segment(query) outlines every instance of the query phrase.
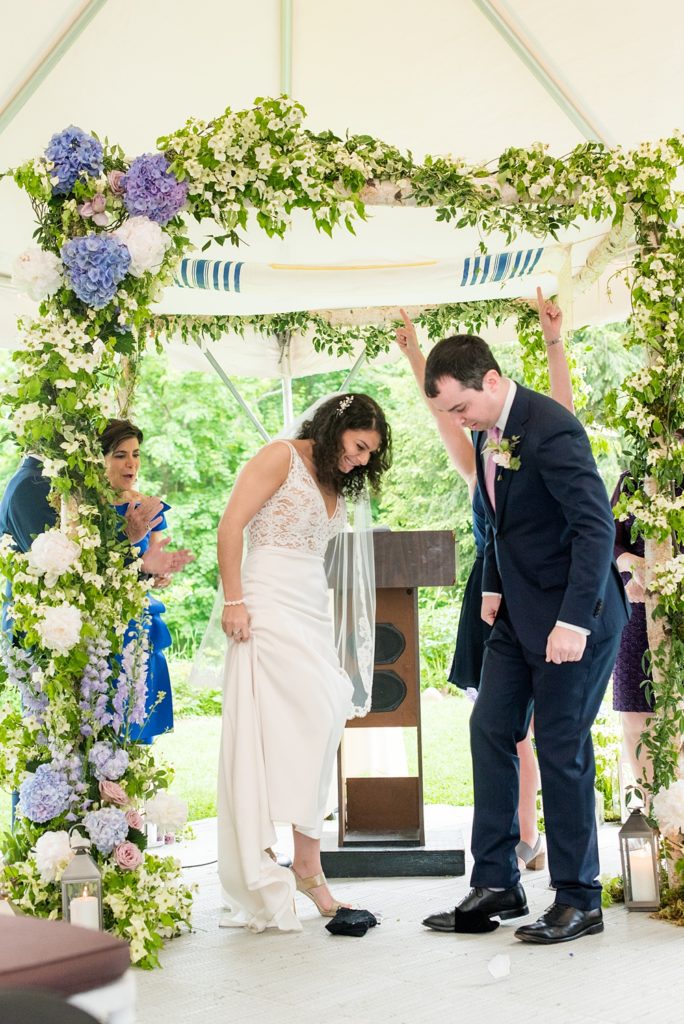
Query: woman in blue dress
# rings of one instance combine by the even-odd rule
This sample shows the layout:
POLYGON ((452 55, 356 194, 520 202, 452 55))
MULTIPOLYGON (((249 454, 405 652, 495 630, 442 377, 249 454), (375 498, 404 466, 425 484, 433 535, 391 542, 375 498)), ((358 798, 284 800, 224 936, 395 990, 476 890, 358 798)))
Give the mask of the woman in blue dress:
MULTIPOLYGON (((140 448, 143 438, 142 431, 127 420, 110 420, 101 437, 107 478, 118 499, 115 505, 116 511, 127 520, 129 537, 139 537, 132 542, 140 556, 159 545, 163 545, 162 533, 167 527, 165 514, 171 507, 159 499, 142 495, 135 489, 140 465, 140 448), (134 533, 131 526, 132 518, 141 525, 134 533)), ((171 643, 170 633, 162 618, 165 608, 164 604, 149 593, 149 602, 143 625, 148 637, 147 693, 144 723, 140 725, 128 723, 128 735, 132 742, 151 743, 155 737, 173 728, 173 709, 170 677, 164 651, 171 643)), ((133 619, 128 625, 124 640, 124 646, 137 635, 141 625, 133 619)), ((169 577, 155 576, 152 585, 158 589, 168 585, 169 577)))
MULTIPOLYGON (((448 679, 474 699, 479 687, 485 643, 492 627, 481 618, 482 578, 486 523, 484 506, 477 486, 476 457, 472 442, 466 431, 434 406, 424 394, 425 358, 420 349, 414 326, 405 311, 401 310, 405 326, 397 330, 396 339, 400 349, 407 357, 422 396, 435 419, 441 437, 451 462, 468 487, 472 503, 473 525, 476 553, 473 565, 465 588, 458 625, 456 646, 448 679)), ((537 828, 537 792, 539 788, 539 776, 530 733, 517 747, 520 766, 519 821, 520 835, 517 851, 521 868, 539 869, 545 866, 545 849, 537 828)), ((537 295, 540 324, 546 345, 551 397, 574 412, 571 380, 560 332, 562 320, 561 311, 555 304, 545 301, 538 287, 537 295)))

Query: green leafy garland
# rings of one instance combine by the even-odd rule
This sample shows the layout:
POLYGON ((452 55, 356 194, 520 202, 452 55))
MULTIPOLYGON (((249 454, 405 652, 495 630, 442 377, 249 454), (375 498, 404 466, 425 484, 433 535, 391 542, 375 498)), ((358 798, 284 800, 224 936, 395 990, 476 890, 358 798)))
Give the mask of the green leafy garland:
MULTIPOLYGON (((216 241, 238 242, 251 216, 269 236, 284 236, 294 209, 308 210, 317 228, 329 234, 365 216, 364 197, 377 182, 395 182, 399 199, 434 208, 438 219, 513 236, 522 229, 545 237, 584 218, 621 222, 628 204, 634 215, 640 248, 632 270, 634 339, 649 355, 649 367, 630 379, 612 403, 614 425, 631 438, 638 491, 624 499, 618 514, 635 514, 637 530, 660 545, 647 582, 660 596, 652 611, 662 628, 654 654, 654 727, 647 740, 654 764, 653 792, 668 786, 677 775, 677 752, 684 727, 684 570, 680 546, 684 537, 682 505, 675 490, 682 484, 684 453, 675 431, 684 421, 682 389, 684 238, 676 222, 682 198, 672 184, 684 160, 682 134, 628 153, 587 142, 562 158, 551 157, 543 146, 508 150, 492 165, 471 167, 458 160, 428 157, 420 166, 409 155, 370 137, 308 132, 301 105, 282 98, 257 100, 252 109, 226 112, 212 121, 189 120, 181 130, 158 140, 172 175, 187 187, 187 214, 217 224, 216 241)), ((180 214, 163 224, 164 256, 137 274, 126 273, 109 302, 96 309, 79 299, 67 274, 44 295, 37 321, 23 324, 23 348, 16 352, 17 379, 6 395, 16 417, 15 437, 20 448, 40 453, 57 502, 72 512, 63 525, 66 533, 81 539, 81 557, 59 584, 62 597, 78 599, 84 625, 79 644, 63 657, 43 645, 39 625, 43 606, 55 600, 55 591, 26 572, 26 558, 2 547, 2 568, 13 581, 17 626, 25 631, 41 672, 49 671, 53 746, 61 739, 74 752, 86 753, 74 691, 85 660, 89 631, 102 631, 113 652, 121 649, 121 623, 140 616, 144 598, 134 570, 121 552, 99 453, 98 436, 124 378, 129 388, 149 332, 177 332, 188 341, 252 327, 264 334, 310 329, 315 348, 346 354, 360 337, 371 356, 389 346, 393 326, 335 327, 314 313, 294 313, 255 317, 160 317, 151 308, 191 245, 180 214)), ((119 147, 105 145, 101 173, 80 175, 67 193, 55 193, 52 164, 42 155, 10 173, 32 201, 38 225, 36 239, 58 273, 65 243, 90 233, 100 238, 130 223, 118 178, 131 165, 119 147), (85 210, 104 208, 107 224, 98 225, 85 210)), ((135 888, 112 862, 106 864, 111 927, 135 937, 138 962, 155 964, 159 941, 188 920, 190 895, 180 887, 177 916, 160 917, 153 898, 128 916, 120 893, 133 901, 135 888)), ((508 300, 441 306, 418 318, 433 339, 460 327, 480 331, 487 321, 516 316, 527 378, 537 387, 541 339, 530 310, 508 300)), ((42 896, 35 866, 35 843, 40 834, 62 823, 22 828, 6 846, 13 862, 4 872, 25 904, 37 912, 56 912, 54 889, 42 896)), ((0 766, 1 783, 13 786, 34 766, 30 754, 40 727, 18 714, 14 690, 5 677, 0 733, 11 751, 0 766)), ((155 768, 151 753, 139 772, 136 752, 122 784, 132 790, 162 788, 170 780, 155 768)), ((165 872, 149 857, 144 868, 159 880, 165 872)), ((165 883, 181 886, 172 871, 165 883)))

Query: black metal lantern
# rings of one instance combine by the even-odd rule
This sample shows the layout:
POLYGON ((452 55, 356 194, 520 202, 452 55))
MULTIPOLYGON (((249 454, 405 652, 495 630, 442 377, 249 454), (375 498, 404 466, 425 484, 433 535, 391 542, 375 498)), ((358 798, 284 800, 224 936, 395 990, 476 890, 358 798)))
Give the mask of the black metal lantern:
POLYGON ((69 840, 75 855, 62 875, 62 914, 63 920, 72 924, 96 930, 103 930, 102 903, 102 881, 100 871, 88 852, 91 846, 90 840, 76 832, 69 840))
POLYGON ((649 825, 641 810, 635 809, 619 831, 620 849, 624 887, 624 903, 628 910, 647 911, 657 910, 660 905, 659 878, 659 854, 657 834, 649 825))

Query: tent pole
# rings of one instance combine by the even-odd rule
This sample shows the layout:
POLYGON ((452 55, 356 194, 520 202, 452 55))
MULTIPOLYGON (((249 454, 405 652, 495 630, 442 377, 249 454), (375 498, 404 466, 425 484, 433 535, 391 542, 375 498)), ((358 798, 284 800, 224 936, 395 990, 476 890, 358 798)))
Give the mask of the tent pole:
POLYGON ((293 44, 293 0, 281 0, 280 7, 280 93, 287 96, 291 96, 292 90, 292 66, 293 44))
POLYGON ((228 388, 240 406, 247 415, 257 430, 265 441, 268 442, 272 439, 258 418, 243 398, 235 386, 220 365, 209 351, 202 349, 205 356, 222 381, 228 388))
POLYGON ((68 23, 56 35, 30 67, 4 104, 0 108, 0 133, 9 125, 25 104, 44 81, 108 0, 87 0, 81 6, 79 11, 70 18, 68 23))
POLYGON ((609 146, 615 145, 605 131, 600 130, 589 112, 581 106, 569 87, 561 81, 558 74, 554 72, 538 47, 535 47, 530 37, 512 11, 506 9, 506 5, 498 0, 473 0, 474 4, 490 22, 554 101, 587 140, 602 142, 609 146))
POLYGON ((293 405, 292 377, 281 377, 282 404, 283 414, 283 425, 284 429, 289 428, 292 423, 294 418, 293 405))
POLYGON ((359 356, 340 387, 337 392, 340 393, 345 392, 358 371, 366 360, 366 353, 364 350, 359 356))

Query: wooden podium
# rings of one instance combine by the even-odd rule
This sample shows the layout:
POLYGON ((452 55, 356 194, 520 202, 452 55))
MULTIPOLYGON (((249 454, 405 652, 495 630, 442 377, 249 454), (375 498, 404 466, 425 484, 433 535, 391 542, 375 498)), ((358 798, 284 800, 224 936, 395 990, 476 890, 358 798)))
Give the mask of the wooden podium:
POLYGON ((455 580, 455 545, 451 531, 414 531, 402 532, 378 531, 373 534, 377 596, 375 661, 371 711, 366 717, 350 720, 346 729, 407 727, 416 731, 418 775, 403 777, 352 777, 346 773, 344 736, 338 756, 338 785, 339 809, 338 856, 325 851, 325 870, 337 875, 462 873, 462 850, 450 861, 448 870, 378 870, 378 849, 421 848, 425 854, 425 833, 423 803, 419 648, 418 587, 452 585, 455 580), (339 856, 360 847, 372 848, 367 859, 373 870, 341 870, 339 856))

